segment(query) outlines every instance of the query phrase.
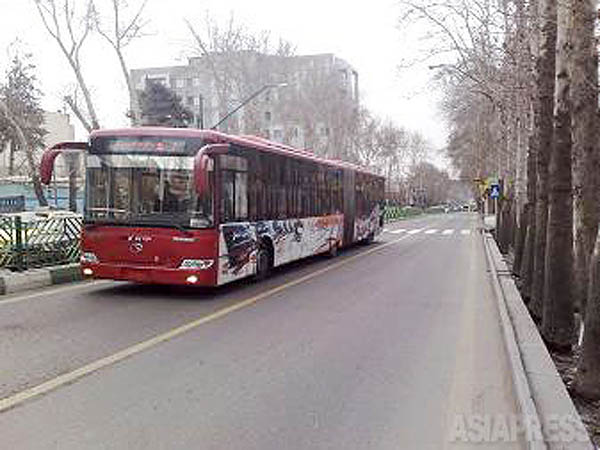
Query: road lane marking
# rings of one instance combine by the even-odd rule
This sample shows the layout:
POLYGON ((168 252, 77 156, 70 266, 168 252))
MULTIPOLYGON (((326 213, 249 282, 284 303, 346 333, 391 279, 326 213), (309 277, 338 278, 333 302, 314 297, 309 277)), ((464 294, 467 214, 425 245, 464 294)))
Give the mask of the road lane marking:
POLYGON ((425 231, 425 234, 434 234, 438 232, 438 230, 436 229, 430 229, 425 231))
POLYGON ((408 230, 405 229, 398 229, 390 231, 390 233, 395 234, 399 234, 404 232, 408 230))
POLYGON ((405 235, 397 239, 383 243, 378 246, 347 257, 342 260, 317 270, 294 280, 287 282, 210 314, 197 319, 124 349, 42 383, 7 397, 0 399, 0 413, 17 406, 26 401, 54 390, 100 370, 106 368, 137 354, 170 340, 196 328, 254 304, 266 298, 347 264, 357 259, 371 254, 396 244, 411 236, 405 235))
POLYGON ((455 230, 453 229, 447 229, 442 232, 443 235, 449 235, 453 234, 455 230))
POLYGON ((407 232, 411 235, 416 234, 422 231, 424 229, 415 229, 407 232))
POLYGON ((44 296, 48 296, 64 292, 82 290, 92 287, 96 287, 104 285, 116 284, 116 282, 112 280, 97 280, 93 281, 81 282, 75 285, 64 286, 52 289, 46 289, 42 288, 38 289, 32 289, 29 294, 21 294, 17 297, 11 297, 4 299, 0 298, 0 306, 17 303, 22 301, 44 296))
POLYGON ((468 235, 472 232, 471 231, 470 229, 463 229, 462 231, 461 229, 461 234, 464 235, 468 235))

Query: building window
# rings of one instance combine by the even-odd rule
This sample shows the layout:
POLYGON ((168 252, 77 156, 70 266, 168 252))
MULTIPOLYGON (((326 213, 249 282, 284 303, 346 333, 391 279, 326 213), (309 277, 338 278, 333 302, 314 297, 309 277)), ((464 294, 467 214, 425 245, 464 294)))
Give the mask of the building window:
POLYGON ((187 105, 191 105, 194 104, 194 97, 190 96, 188 96, 186 100, 187 105))
POLYGON ((273 132, 273 138, 277 140, 280 140, 282 137, 282 130, 278 129, 275 129, 273 132))
POLYGON ((294 138, 298 138, 299 136, 299 132, 298 127, 294 127, 292 131, 292 134, 294 138))
POLYGON ((271 113, 270 111, 266 111, 265 114, 265 121, 270 122, 272 117, 271 113))
POLYGON ((154 77, 152 76, 148 76, 146 79, 146 83, 156 83, 160 84, 164 86, 167 86, 167 81, 165 77, 158 76, 154 77))
POLYGON ((180 89, 184 87, 185 80, 181 78, 177 78, 176 80, 175 78, 175 87, 180 89))
POLYGON ((196 87, 200 86, 200 79, 198 77, 194 77, 193 80, 193 86, 196 87))
POLYGON ((200 105, 200 97, 196 96, 194 96, 193 99, 193 105, 197 107, 198 106, 200 105))
POLYGON ((187 78, 186 81, 186 85, 189 87, 193 86, 192 85, 192 80, 191 78, 187 78))

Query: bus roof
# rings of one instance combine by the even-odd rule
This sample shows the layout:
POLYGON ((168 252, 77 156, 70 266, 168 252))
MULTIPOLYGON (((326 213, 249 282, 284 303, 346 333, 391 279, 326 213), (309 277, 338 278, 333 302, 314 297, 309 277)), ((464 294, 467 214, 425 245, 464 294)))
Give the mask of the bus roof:
POLYGON ((139 127, 140 128, 105 129, 92 131, 90 138, 126 136, 130 137, 141 136, 192 138, 200 138, 209 143, 227 143, 245 147, 250 147, 262 151, 299 159, 311 161, 339 168, 351 169, 363 173, 383 178, 383 177, 364 167, 338 159, 331 159, 320 157, 309 150, 296 148, 268 140, 262 137, 245 135, 241 136, 230 135, 213 130, 206 130, 183 128, 139 127))

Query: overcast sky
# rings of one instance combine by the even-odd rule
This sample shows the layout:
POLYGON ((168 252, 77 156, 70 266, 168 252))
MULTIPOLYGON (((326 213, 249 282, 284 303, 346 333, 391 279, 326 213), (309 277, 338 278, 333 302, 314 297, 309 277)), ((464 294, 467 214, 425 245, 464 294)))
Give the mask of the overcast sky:
MULTIPOLYGON (((200 24, 207 9, 214 17, 224 19, 233 11, 237 21, 252 30, 269 30, 274 37, 282 37, 294 43, 298 54, 333 53, 346 60, 358 70, 362 101, 375 114, 405 127, 421 131, 437 149, 443 147, 445 140, 444 126, 436 111, 437 97, 428 82, 431 73, 421 67, 400 72, 397 67, 403 55, 414 51, 416 38, 411 39, 401 35, 397 27, 400 12, 397 0, 371 0, 367 1, 321 0, 286 1, 278 0, 149 0, 146 12, 152 34, 128 48, 127 57, 130 68, 179 64, 185 64, 190 39, 183 21, 183 17, 200 24)), ((7 47, 18 37, 34 55, 41 86, 45 95, 43 103, 45 108, 55 110, 61 107, 61 93, 66 85, 73 82, 73 76, 58 48, 43 28, 32 0, 0 0, 0 70, 5 71, 7 66, 7 47)), ((125 88, 115 57, 98 38, 94 38, 83 51, 85 65, 84 74, 99 100, 97 105, 103 128, 128 125, 123 113, 127 108, 126 100, 125 88)), ((85 0, 74 0, 80 7, 85 0)), ((95 0, 100 4, 108 0, 95 0)), ((136 4, 137 0, 130 0, 130 4, 136 4)), ((78 137, 84 137, 81 130, 78 137)))

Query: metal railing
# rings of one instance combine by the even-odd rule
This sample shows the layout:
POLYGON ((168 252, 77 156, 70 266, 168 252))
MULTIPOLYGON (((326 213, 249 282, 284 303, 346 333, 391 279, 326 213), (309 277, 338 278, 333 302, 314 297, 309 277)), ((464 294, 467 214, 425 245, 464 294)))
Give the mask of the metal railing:
POLYGON ((0 268, 21 271, 34 268, 78 262, 80 255, 80 240, 82 224, 82 219, 78 216, 72 216, 44 218, 36 218, 25 220, 19 215, 0 216, 0 268))
POLYGON ((412 217, 423 213, 423 210, 419 208, 408 207, 394 206, 387 206, 384 210, 384 218, 385 222, 388 222, 398 220, 409 217, 412 217))

